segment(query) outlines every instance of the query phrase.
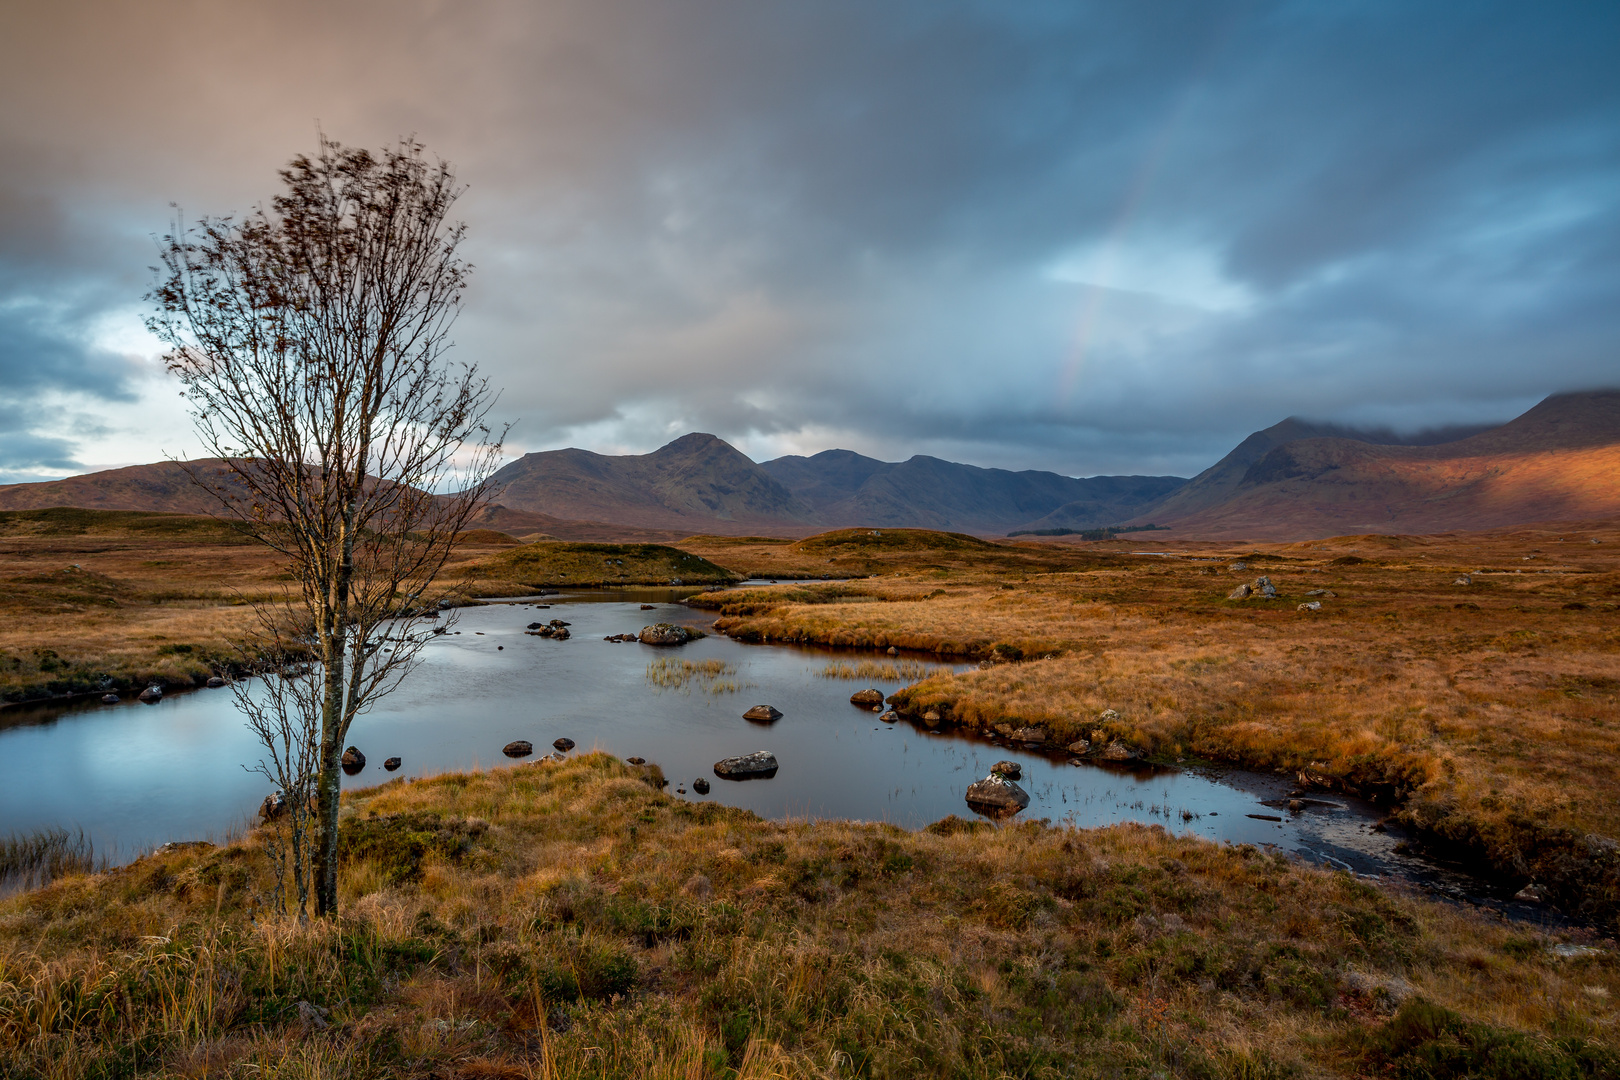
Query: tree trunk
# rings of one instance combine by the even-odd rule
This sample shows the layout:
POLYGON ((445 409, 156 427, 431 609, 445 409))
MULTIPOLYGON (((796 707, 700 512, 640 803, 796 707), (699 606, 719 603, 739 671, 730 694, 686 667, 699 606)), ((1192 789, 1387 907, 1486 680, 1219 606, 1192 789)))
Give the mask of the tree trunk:
POLYGON ((317 823, 314 859, 315 912, 320 918, 337 914, 338 817, 340 805, 344 724, 344 672, 346 635, 341 628, 345 625, 334 618, 335 625, 325 636, 320 761, 317 795, 317 823))

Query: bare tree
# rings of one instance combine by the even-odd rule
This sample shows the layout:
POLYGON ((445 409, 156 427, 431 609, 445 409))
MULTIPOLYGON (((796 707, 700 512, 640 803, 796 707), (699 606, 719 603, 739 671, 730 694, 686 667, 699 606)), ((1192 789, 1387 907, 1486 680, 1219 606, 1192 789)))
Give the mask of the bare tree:
POLYGON ((466 227, 447 218, 460 192, 449 164, 427 162, 422 145, 410 139, 377 155, 322 138, 315 157, 298 156, 281 173, 283 192, 241 220, 207 218, 188 230, 181 221, 163 241, 149 328, 171 347, 165 362, 182 383, 202 442, 220 464, 193 468, 193 479, 217 496, 224 513, 259 541, 286 556, 301 590, 294 596, 316 671, 320 731, 312 860, 316 913, 335 913, 340 761, 354 717, 398 685, 431 633, 422 609, 459 533, 484 503, 504 432, 492 432, 485 419, 494 398, 474 366, 446 363, 447 338, 471 269, 456 253, 466 227))

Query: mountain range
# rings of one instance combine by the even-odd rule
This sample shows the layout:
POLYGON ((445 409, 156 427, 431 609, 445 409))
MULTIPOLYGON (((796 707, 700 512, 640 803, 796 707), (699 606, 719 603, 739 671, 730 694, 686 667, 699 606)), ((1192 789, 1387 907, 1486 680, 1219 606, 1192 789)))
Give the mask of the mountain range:
MULTIPOLYGON (((713 434, 690 433, 649 454, 614 456, 573 449, 528 453, 497 472, 498 495, 478 523, 520 536, 548 535, 566 539, 657 539, 696 533, 803 535, 841 526, 918 527, 989 535, 1154 525, 1174 530, 1170 535, 1216 539, 1299 540, 1349 533, 1438 531, 1620 516, 1620 389, 1551 396, 1521 416, 1501 426, 1438 429, 1413 435, 1321 424, 1291 418, 1249 436, 1221 460, 1191 480, 1168 476, 1069 477, 1054 472, 989 469, 922 456, 889 463, 841 449, 756 463, 713 434)), ((0 486, 0 510, 60 506, 208 513, 216 507, 178 464, 166 461, 43 482, 0 486)))

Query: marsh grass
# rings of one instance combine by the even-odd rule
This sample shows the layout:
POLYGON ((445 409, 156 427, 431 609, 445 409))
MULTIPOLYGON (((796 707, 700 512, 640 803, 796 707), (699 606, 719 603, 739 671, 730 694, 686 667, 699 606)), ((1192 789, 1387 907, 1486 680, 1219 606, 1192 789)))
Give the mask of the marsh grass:
POLYGON ((741 687, 733 677, 737 672, 736 665, 717 659, 696 661, 661 658, 649 663, 645 678, 649 684, 661 690, 678 690, 689 693, 694 684, 701 691, 715 695, 736 692, 741 687))
POLYGON ((65 875, 90 873, 105 868, 105 859, 98 860, 92 842, 81 829, 73 831, 57 828, 25 833, 13 832, 0 840, 0 895, 39 887, 65 875))
POLYGON ((566 762, 391 783, 345 799, 344 820, 356 838, 342 861, 342 919, 305 926, 265 914, 266 866, 253 834, 225 846, 162 852, 106 874, 70 877, 0 904, 0 1076, 545 1077, 1031 1077, 1172 1075, 1223 1080, 1308 1076, 1607 1076, 1620 1065, 1613 1049, 1620 968, 1607 950, 1558 961, 1538 935, 1247 847, 1235 849, 1134 824, 1089 832, 1029 822, 998 826, 952 818, 915 833, 876 823, 764 822, 746 811, 673 799, 609 756, 592 752, 566 762))
POLYGON ((818 674, 821 678, 860 681, 893 681, 916 682, 938 676, 954 675, 954 669, 945 665, 931 664, 911 659, 878 661, 870 660, 828 662, 818 674))

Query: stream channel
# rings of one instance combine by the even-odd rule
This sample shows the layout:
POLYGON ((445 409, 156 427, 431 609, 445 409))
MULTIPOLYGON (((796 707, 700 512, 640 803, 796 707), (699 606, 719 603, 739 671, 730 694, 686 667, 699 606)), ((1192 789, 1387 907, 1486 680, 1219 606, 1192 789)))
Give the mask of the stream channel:
MULTIPOLYGON (((568 593, 460 609, 449 633, 435 637, 401 688, 355 722, 348 741, 366 753, 367 766, 343 782, 350 789, 455 770, 518 766, 500 752, 510 740, 530 739, 539 755, 559 736, 576 740, 576 753, 596 748, 661 764, 676 798, 715 800, 769 817, 879 820, 914 829, 951 814, 971 816, 964 790, 1002 759, 1018 761, 1031 803, 1018 817, 1091 827, 1133 820, 1222 842, 1258 844, 1369 876, 1391 878, 1534 920, 1547 916, 1507 899, 1501 886, 1401 851, 1402 832, 1375 826, 1383 811, 1351 797, 1328 795, 1296 814, 1279 807, 1291 781, 1266 774, 1097 765, 1004 742, 880 720, 874 712, 849 704, 851 692, 873 685, 889 695, 904 681, 850 681, 822 675, 829 662, 888 659, 874 653, 741 643, 714 634, 676 649, 602 640, 661 620, 705 628, 713 617, 679 603, 692 589, 618 589, 568 593), (661 660, 722 660, 736 689, 714 693, 695 680, 682 689, 661 688, 649 680, 649 664, 661 660), (733 782, 713 774, 716 760, 762 749, 775 753, 781 769, 770 779, 733 782), (564 642, 524 634, 530 621, 569 621, 572 637, 564 642), (768 726, 745 721, 741 713, 756 703, 773 704, 784 716, 768 726), (385 773, 381 763, 394 755, 404 759, 398 774, 385 773), (700 776, 712 785, 707 797, 691 789, 700 776)), ((173 693, 149 706, 128 693, 114 706, 93 697, 0 709, 0 835, 52 828, 83 829, 101 856, 120 863, 169 840, 223 839, 244 829, 270 786, 243 768, 261 755, 226 689, 173 693)))

